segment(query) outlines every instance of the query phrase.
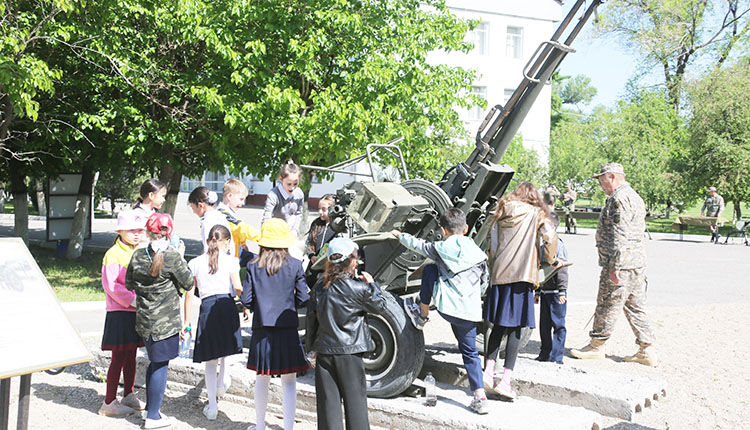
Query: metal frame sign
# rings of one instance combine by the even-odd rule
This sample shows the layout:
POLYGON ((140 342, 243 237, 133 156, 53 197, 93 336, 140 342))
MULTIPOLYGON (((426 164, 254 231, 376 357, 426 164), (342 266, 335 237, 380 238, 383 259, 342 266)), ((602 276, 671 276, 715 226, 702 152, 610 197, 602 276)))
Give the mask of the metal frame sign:
POLYGON ((62 308, 54 292, 30 252, 20 238, 0 238, 0 290, 0 358, 0 379, 86 362, 93 358, 62 308))
MULTIPOLYGON (((53 179, 49 179, 48 187, 47 216, 47 241, 69 240, 72 228, 73 220, 76 208, 77 197, 82 175, 80 174, 62 174, 57 178, 53 179)), ((93 208, 94 204, 92 196, 89 212, 84 234, 84 239, 91 239, 93 215, 93 208)))

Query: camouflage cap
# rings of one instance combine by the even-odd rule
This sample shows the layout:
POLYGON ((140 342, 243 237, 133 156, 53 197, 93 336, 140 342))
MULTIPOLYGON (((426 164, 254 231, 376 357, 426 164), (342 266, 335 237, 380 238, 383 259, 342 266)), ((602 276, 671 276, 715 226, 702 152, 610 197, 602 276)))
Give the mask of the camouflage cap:
POLYGON ((623 166, 618 163, 608 163, 600 165, 600 172, 592 176, 592 178, 597 178, 602 175, 609 173, 620 174, 624 176, 625 175, 623 166))

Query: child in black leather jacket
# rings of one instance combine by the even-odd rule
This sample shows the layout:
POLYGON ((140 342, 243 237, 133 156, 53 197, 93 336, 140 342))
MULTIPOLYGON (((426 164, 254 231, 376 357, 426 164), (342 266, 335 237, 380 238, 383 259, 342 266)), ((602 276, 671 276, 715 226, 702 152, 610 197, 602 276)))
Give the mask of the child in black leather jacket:
POLYGON ((358 262, 358 247, 351 239, 337 238, 330 241, 326 255, 328 259, 325 274, 313 289, 308 307, 306 336, 308 349, 314 361, 318 422, 318 429, 343 429, 341 402, 345 405, 347 429, 369 429, 365 374, 363 354, 373 349, 374 345, 365 318, 367 312, 382 313, 386 308, 386 298, 368 273, 363 272, 357 276, 356 269, 358 262))

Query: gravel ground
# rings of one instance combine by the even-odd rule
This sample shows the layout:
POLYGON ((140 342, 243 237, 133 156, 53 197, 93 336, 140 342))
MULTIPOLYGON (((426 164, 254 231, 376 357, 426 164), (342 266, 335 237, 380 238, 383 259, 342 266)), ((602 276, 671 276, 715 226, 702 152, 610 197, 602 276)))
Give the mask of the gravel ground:
MULTIPOLYGON (((623 314, 613 336, 607 344, 607 360, 578 360, 567 355, 564 361, 591 368, 633 373, 665 379, 668 383, 667 396, 653 403, 651 407, 638 414, 632 423, 606 418, 604 428, 621 430, 652 429, 749 429, 750 391, 750 368, 742 357, 750 356, 749 335, 736 330, 747 323, 747 305, 738 303, 671 307, 652 307, 648 309, 656 332, 659 364, 655 369, 636 364, 623 362, 622 358, 638 350, 629 326, 623 314)), ((575 305, 568 308, 568 326, 567 348, 579 348, 588 342, 588 328, 583 329, 594 310, 594 305, 575 305)), ((538 335, 535 334, 525 350, 529 357, 535 356, 538 349, 538 335)))
MULTIPOLYGON (((616 331, 608 344, 608 358, 602 361, 565 358, 566 362, 585 367, 664 378, 668 383, 667 395, 636 415, 632 423, 605 417, 603 428, 613 430, 683 429, 735 429, 748 428, 749 392, 750 369, 740 357, 750 357, 750 343, 747 336, 733 330, 747 320, 745 304, 710 304, 712 305, 649 308, 658 340, 659 367, 653 368, 622 362, 622 358, 636 350, 633 335, 624 317, 618 323, 616 331)), ((29 429, 74 429, 105 428, 112 430, 138 428, 142 421, 136 416, 120 419, 98 416, 97 411, 104 397, 105 384, 91 377, 87 365, 77 365, 56 376, 39 373, 33 374, 29 429)), ((179 419, 175 429, 209 428, 214 429, 244 429, 255 421, 251 402, 221 400, 219 419, 210 423, 201 414, 203 401, 193 392, 171 385, 164 402, 164 412, 179 419)), ((594 309, 594 305, 570 305, 568 313, 568 347, 580 347, 588 341, 586 324, 594 309)), ((314 416, 298 410, 296 429, 316 429, 314 416)), ((14 378, 11 411, 11 427, 16 418, 18 378, 14 378)), ((534 335, 522 355, 533 358, 538 350, 538 335, 534 335)), ((269 429, 282 429, 281 416, 271 412, 268 416, 269 429)), ((144 400, 145 394, 141 388, 137 394, 144 400)))
MULTIPOLYGON (((105 394, 105 383, 96 380, 92 377, 87 364, 75 366, 58 375, 49 375, 45 373, 35 373, 32 377, 32 393, 29 411, 29 429, 102 429, 113 430, 141 428, 143 422, 139 415, 134 414, 125 418, 112 418, 101 416, 97 413, 105 394)), ((175 417, 178 421, 171 429, 199 429, 244 430, 251 424, 255 424, 255 413, 251 403, 235 397, 233 401, 219 400, 219 414, 216 421, 210 422, 203 416, 202 411, 205 400, 198 398, 197 394, 170 383, 164 399, 162 410, 166 415, 175 417)), ((315 417, 304 411, 297 411, 295 428, 301 430, 311 430, 316 428, 315 417)), ((267 430, 283 430, 283 420, 280 414, 268 413, 266 417, 267 430)), ((14 378, 10 414, 11 429, 17 417, 17 392, 19 378, 14 378)), ((145 402, 145 390, 136 387, 137 396, 145 402)))

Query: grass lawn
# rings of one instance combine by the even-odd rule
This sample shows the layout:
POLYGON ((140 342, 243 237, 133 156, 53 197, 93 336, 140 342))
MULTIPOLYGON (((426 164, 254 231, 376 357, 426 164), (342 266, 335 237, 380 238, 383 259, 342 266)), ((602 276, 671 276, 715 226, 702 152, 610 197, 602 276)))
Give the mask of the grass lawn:
MULTIPOLYGON (((648 232, 671 233, 679 233, 679 230, 672 230, 672 224, 679 215, 699 216, 703 202, 701 201, 681 214, 672 213, 670 218, 648 218, 646 221, 648 232)), ((732 202, 726 202, 725 209, 721 216, 730 221, 720 228, 720 235, 725 236, 729 233, 735 231, 732 222, 734 214, 734 206, 732 202)), ((710 235, 708 228, 701 226, 689 226, 684 230, 682 234, 706 235, 710 235)), ((577 222, 578 227, 585 228, 597 228, 598 219, 579 219, 577 222)), ((742 203, 742 209, 743 219, 750 219, 750 204, 742 203)), ((590 206, 590 201, 581 198, 577 203, 576 208, 590 206)), ((564 219, 560 221, 564 224, 564 219)))
POLYGON ((101 285, 101 266, 103 255, 98 253, 92 253, 84 252, 82 259, 73 261, 58 258, 55 250, 31 246, 30 251, 61 302, 84 301, 105 301, 105 294, 101 285))

